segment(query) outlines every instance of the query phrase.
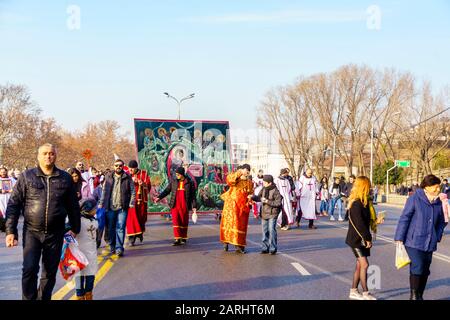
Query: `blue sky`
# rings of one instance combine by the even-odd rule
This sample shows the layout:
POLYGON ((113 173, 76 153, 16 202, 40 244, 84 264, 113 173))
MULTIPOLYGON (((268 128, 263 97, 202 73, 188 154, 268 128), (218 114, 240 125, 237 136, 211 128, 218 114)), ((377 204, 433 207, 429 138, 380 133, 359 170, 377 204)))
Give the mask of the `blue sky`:
POLYGON ((218 0, 112 1, 100 0, 42 1, 0 0, 0 83, 16 83, 28 86, 34 99, 42 108, 46 117, 53 117, 68 130, 82 128, 87 122, 108 119, 116 119, 133 138, 132 118, 177 118, 176 103, 162 95, 166 91, 180 98, 193 92, 197 97, 182 104, 182 117, 186 119, 229 120, 232 128, 255 128, 256 108, 266 92, 272 87, 292 83, 298 76, 331 71, 347 63, 364 63, 377 68, 392 67, 413 72, 419 79, 431 80, 436 88, 450 83, 450 1, 298 1, 276 0, 218 0), (381 30, 369 29, 367 25, 367 9, 375 4, 381 11, 381 30), (77 5, 81 10, 79 30, 70 30, 67 26, 69 5, 77 5))

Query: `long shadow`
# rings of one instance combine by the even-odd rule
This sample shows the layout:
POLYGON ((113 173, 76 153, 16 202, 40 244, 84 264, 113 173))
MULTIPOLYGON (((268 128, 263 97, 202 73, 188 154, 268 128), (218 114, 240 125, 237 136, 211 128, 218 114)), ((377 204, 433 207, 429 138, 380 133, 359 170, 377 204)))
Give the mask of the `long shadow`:
MULTIPOLYGON (((185 286, 147 292, 110 298, 107 299, 114 300, 161 300, 165 299, 176 300, 184 300, 188 298, 190 300, 222 300, 235 298, 236 294, 248 291, 272 289, 313 281, 325 278, 330 276, 324 274, 303 277, 295 275, 279 276, 264 276, 241 280, 208 283, 189 286, 185 286)), ((270 296, 270 299, 277 299, 277 296, 270 296)), ((292 297, 293 300, 299 298, 292 297)), ((284 300, 287 298, 281 298, 284 300)))

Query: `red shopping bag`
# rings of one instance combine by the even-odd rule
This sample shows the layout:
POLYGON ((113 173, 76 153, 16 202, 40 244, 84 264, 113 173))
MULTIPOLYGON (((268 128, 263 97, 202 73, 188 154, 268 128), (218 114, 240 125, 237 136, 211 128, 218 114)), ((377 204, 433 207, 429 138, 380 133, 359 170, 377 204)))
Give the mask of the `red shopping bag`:
POLYGON ((64 239, 64 243, 60 260, 59 267, 62 276, 65 280, 70 281, 75 274, 80 271, 84 269, 88 264, 88 260, 81 250, 80 250, 76 241, 73 237, 69 235, 65 235, 64 239))

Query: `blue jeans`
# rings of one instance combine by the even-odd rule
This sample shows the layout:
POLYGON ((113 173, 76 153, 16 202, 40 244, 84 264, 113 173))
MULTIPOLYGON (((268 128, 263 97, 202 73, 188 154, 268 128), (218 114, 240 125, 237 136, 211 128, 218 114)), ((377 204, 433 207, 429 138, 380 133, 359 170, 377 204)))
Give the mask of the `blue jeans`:
POLYGON ((268 219, 263 219, 261 220, 262 224, 262 231, 263 235, 262 242, 262 250, 265 251, 276 252, 277 250, 277 232, 276 230, 277 218, 272 218, 268 219))
POLYGON ((107 212, 106 217, 106 223, 109 230, 109 238, 108 244, 109 242, 111 252, 118 251, 124 251, 124 247, 125 231, 127 216, 127 212, 121 209, 117 211, 111 210, 107 212))
POLYGON ((375 203, 376 205, 377 201, 378 195, 376 192, 374 195, 373 203, 375 203))
POLYGON ((338 213, 339 217, 341 217, 342 211, 342 202, 341 198, 332 198, 330 204, 330 206, 328 212, 330 216, 334 216, 335 205, 337 204, 338 209, 338 213))
POLYGON ((83 296, 88 292, 92 292, 94 287, 95 278, 94 274, 89 276, 80 276, 75 278, 76 282, 76 295, 79 296, 83 296))
POLYGON ((328 200, 321 200, 320 209, 320 213, 323 213, 324 211, 328 211, 328 207, 329 205, 328 200))

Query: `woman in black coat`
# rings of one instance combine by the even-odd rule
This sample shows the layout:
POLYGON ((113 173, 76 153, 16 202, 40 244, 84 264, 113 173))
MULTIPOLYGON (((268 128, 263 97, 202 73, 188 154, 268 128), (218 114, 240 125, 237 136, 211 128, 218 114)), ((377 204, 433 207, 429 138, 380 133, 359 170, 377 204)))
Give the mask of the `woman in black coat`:
POLYGON ((356 179, 348 200, 349 225, 346 242, 350 247, 357 260, 353 280, 352 288, 350 292, 349 298, 356 300, 377 300, 368 292, 367 281, 367 272, 369 265, 368 259, 372 245, 372 238, 370 229, 371 217, 370 208, 371 204, 369 199, 370 185, 370 181, 367 177, 361 176, 356 179), (363 289, 363 294, 359 293, 358 288, 360 282, 363 289))

